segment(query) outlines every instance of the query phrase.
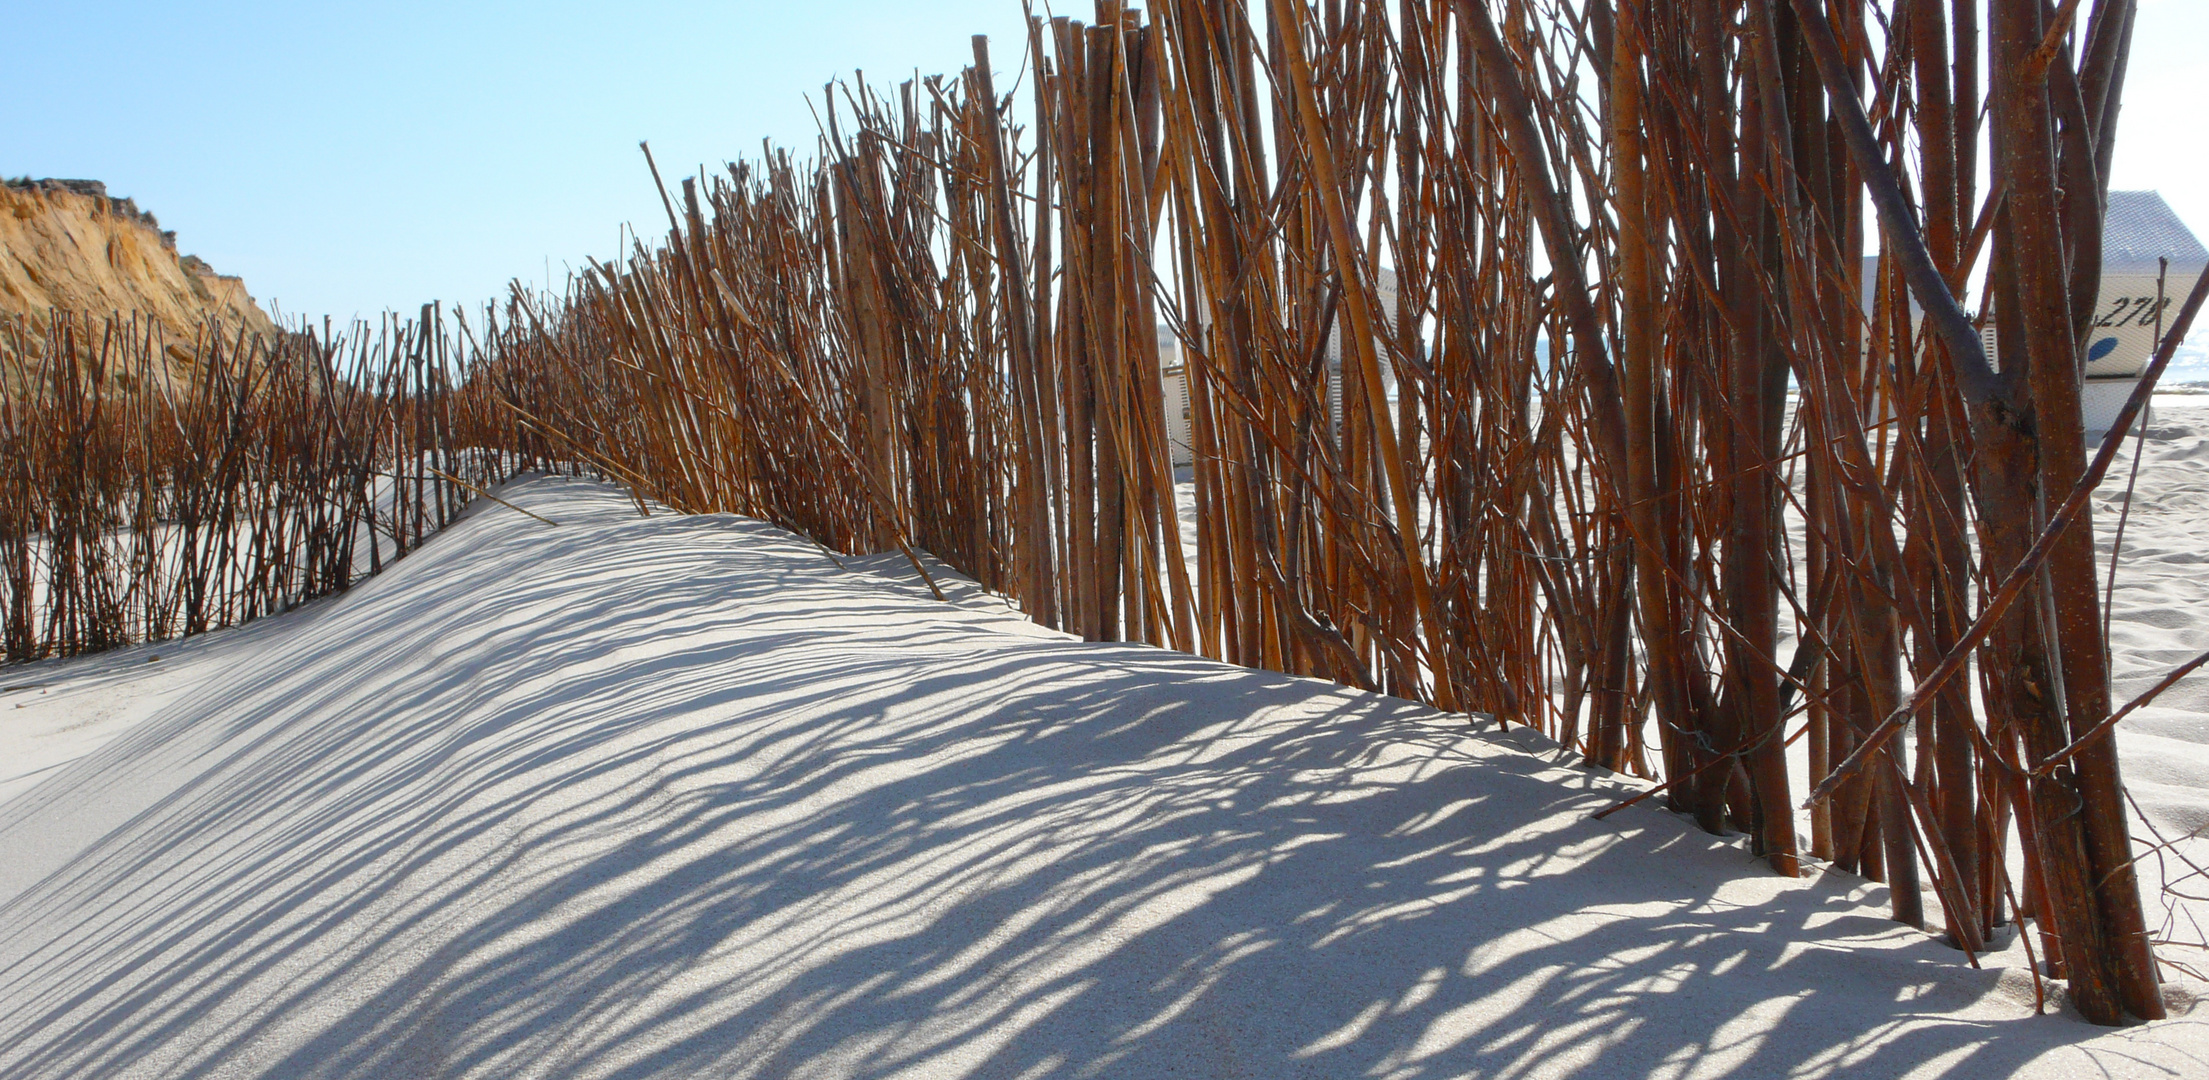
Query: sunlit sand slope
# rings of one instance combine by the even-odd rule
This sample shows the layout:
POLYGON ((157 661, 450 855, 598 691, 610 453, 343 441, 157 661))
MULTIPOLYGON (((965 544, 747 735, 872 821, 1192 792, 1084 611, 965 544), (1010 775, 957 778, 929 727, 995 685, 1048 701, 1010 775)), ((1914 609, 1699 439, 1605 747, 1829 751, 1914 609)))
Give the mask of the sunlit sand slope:
MULTIPOLYGON (((2029 979, 1965 968, 1955 952, 1882 918, 1883 891, 1842 875, 1783 883, 1741 850, 1647 807, 1587 820, 1630 789, 1551 762, 1537 739, 1495 733, 1408 703, 1139 647, 1088 645, 1027 627, 977 597, 940 605, 880 559, 843 568, 808 543, 755 521, 638 514, 615 488, 539 479, 503 492, 557 527, 490 505, 355 592, 246 630, 195 685, 165 685, 149 716, 86 755, 28 778, 0 806, 0 1077, 553 1077, 1356 1076, 2205 1075, 2209 1030, 2195 1018, 2108 1032, 2059 1016, 2032 1021, 2029 979)), ((111 666, 42 669, 59 694, 76 678, 115 679, 111 666)))

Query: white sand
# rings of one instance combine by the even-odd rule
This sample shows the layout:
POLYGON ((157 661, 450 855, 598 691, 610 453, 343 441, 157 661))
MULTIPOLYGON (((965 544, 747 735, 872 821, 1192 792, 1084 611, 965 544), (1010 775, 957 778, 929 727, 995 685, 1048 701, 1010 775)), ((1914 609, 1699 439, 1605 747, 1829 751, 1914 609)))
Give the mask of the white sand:
MULTIPOLYGON (((2209 396, 2156 395, 2153 420, 2141 445, 2138 481, 2124 529, 2109 610, 2114 696, 2119 706, 2150 688, 2174 667, 2209 650, 2209 396)), ((2198 972, 2209 969, 2209 878, 2194 868, 2209 867, 2209 839, 2194 835, 2209 828, 2209 670, 2200 671, 2172 687, 2118 726, 2119 754, 2129 792, 2141 813, 2134 821, 2142 877, 2151 889, 2151 922, 2160 914, 2165 956, 2198 972)), ((2105 568, 2116 537, 2118 509, 2132 472, 2135 440, 2129 440, 2095 500, 2097 534, 2105 568)))
MULTIPOLYGON (((2034 1020, 2023 973, 1969 970, 1945 947, 1883 918, 1884 890, 1842 875, 1780 881, 1741 851, 1653 808, 1587 821, 1627 787, 1553 762, 1536 738, 1487 734, 1412 704, 1134 646, 1089 646, 1028 626, 965 587, 960 607, 933 603, 887 559, 838 566, 805 541, 741 518, 637 516, 624 494, 597 483, 537 480, 501 492, 559 527, 486 505, 381 578, 293 614, 184 644, 5 671, 0 704, 0 1003, 0 1077, 540 1077, 1543 1076, 2199 1076, 2209 1069, 2209 1011, 2141 1028, 2099 1030, 2062 1015, 2034 1020)), ((2172 994, 2182 1015, 2205 987, 2181 983, 2172 994)))

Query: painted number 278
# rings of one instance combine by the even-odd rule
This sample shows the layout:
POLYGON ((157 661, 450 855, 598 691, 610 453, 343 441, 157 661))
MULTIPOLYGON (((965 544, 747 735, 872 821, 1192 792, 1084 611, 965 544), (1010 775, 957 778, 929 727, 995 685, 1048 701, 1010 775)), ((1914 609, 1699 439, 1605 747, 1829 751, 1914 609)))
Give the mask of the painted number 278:
POLYGON ((2114 303, 2110 311, 2097 320, 2096 327, 2112 327, 2128 325, 2154 326, 2157 318, 2171 302, 2171 298, 2163 297, 2160 301, 2154 296, 2120 297, 2114 303))

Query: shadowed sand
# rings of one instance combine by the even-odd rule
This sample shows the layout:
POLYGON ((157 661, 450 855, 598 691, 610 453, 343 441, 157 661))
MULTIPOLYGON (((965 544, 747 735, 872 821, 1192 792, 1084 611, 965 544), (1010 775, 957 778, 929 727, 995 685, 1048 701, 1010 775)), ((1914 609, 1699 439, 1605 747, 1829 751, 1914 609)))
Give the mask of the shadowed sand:
POLYGON ((878 559, 839 564, 799 538, 744 518, 639 516, 616 488, 538 479, 500 492, 557 528, 487 504, 386 574, 342 596, 232 634, 29 672, 52 694, 135 696, 141 718, 86 755, 23 778, 0 803, 0 1077, 553 1077, 1198 1077, 2209 1075, 2209 1026, 2191 1017, 2116 1032, 2031 1012, 2030 982, 2019 972, 1971 971, 1947 948, 1883 918, 1884 890, 1843 875, 1782 882, 1740 850, 1649 807, 1587 821, 1630 787, 1552 762, 1539 738, 1492 732, 1412 704, 1141 647, 1087 645, 1026 625, 965 586, 960 605, 934 603, 878 559))

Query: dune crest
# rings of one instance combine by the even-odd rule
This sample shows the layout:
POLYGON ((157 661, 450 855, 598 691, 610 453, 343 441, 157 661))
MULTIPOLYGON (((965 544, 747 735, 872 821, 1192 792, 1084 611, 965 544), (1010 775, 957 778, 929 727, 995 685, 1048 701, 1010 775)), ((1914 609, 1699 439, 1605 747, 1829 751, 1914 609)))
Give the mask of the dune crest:
POLYGON ((541 478, 506 486, 500 496, 557 526, 484 502, 404 563, 343 596, 245 630, 162 646, 158 665, 123 651, 52 673, 54 695, 162 679, 151 715, 0 805, 0 1074, 12 1076, 378 1077, 1701 1076, 2185 1076, 2209 1051, 2190 982, 2169 988, 2176 1019, 2112 1030, 2064 1016, 2027 1024, 2033 991, 2019 969, 1970 971, 1932 937, 1886 919, 1884 888, 1849 874, 1773 877, 1740 847, 1648 806, 1589 821, 1631 785, 1563 762, 1552 743, 1396 699, 1138 645, 1087 643, 1034 628, 959 582, 939 604, 885 559, 838 561, 796 535, 733 515, 639 515, 617 487, 541 478))

